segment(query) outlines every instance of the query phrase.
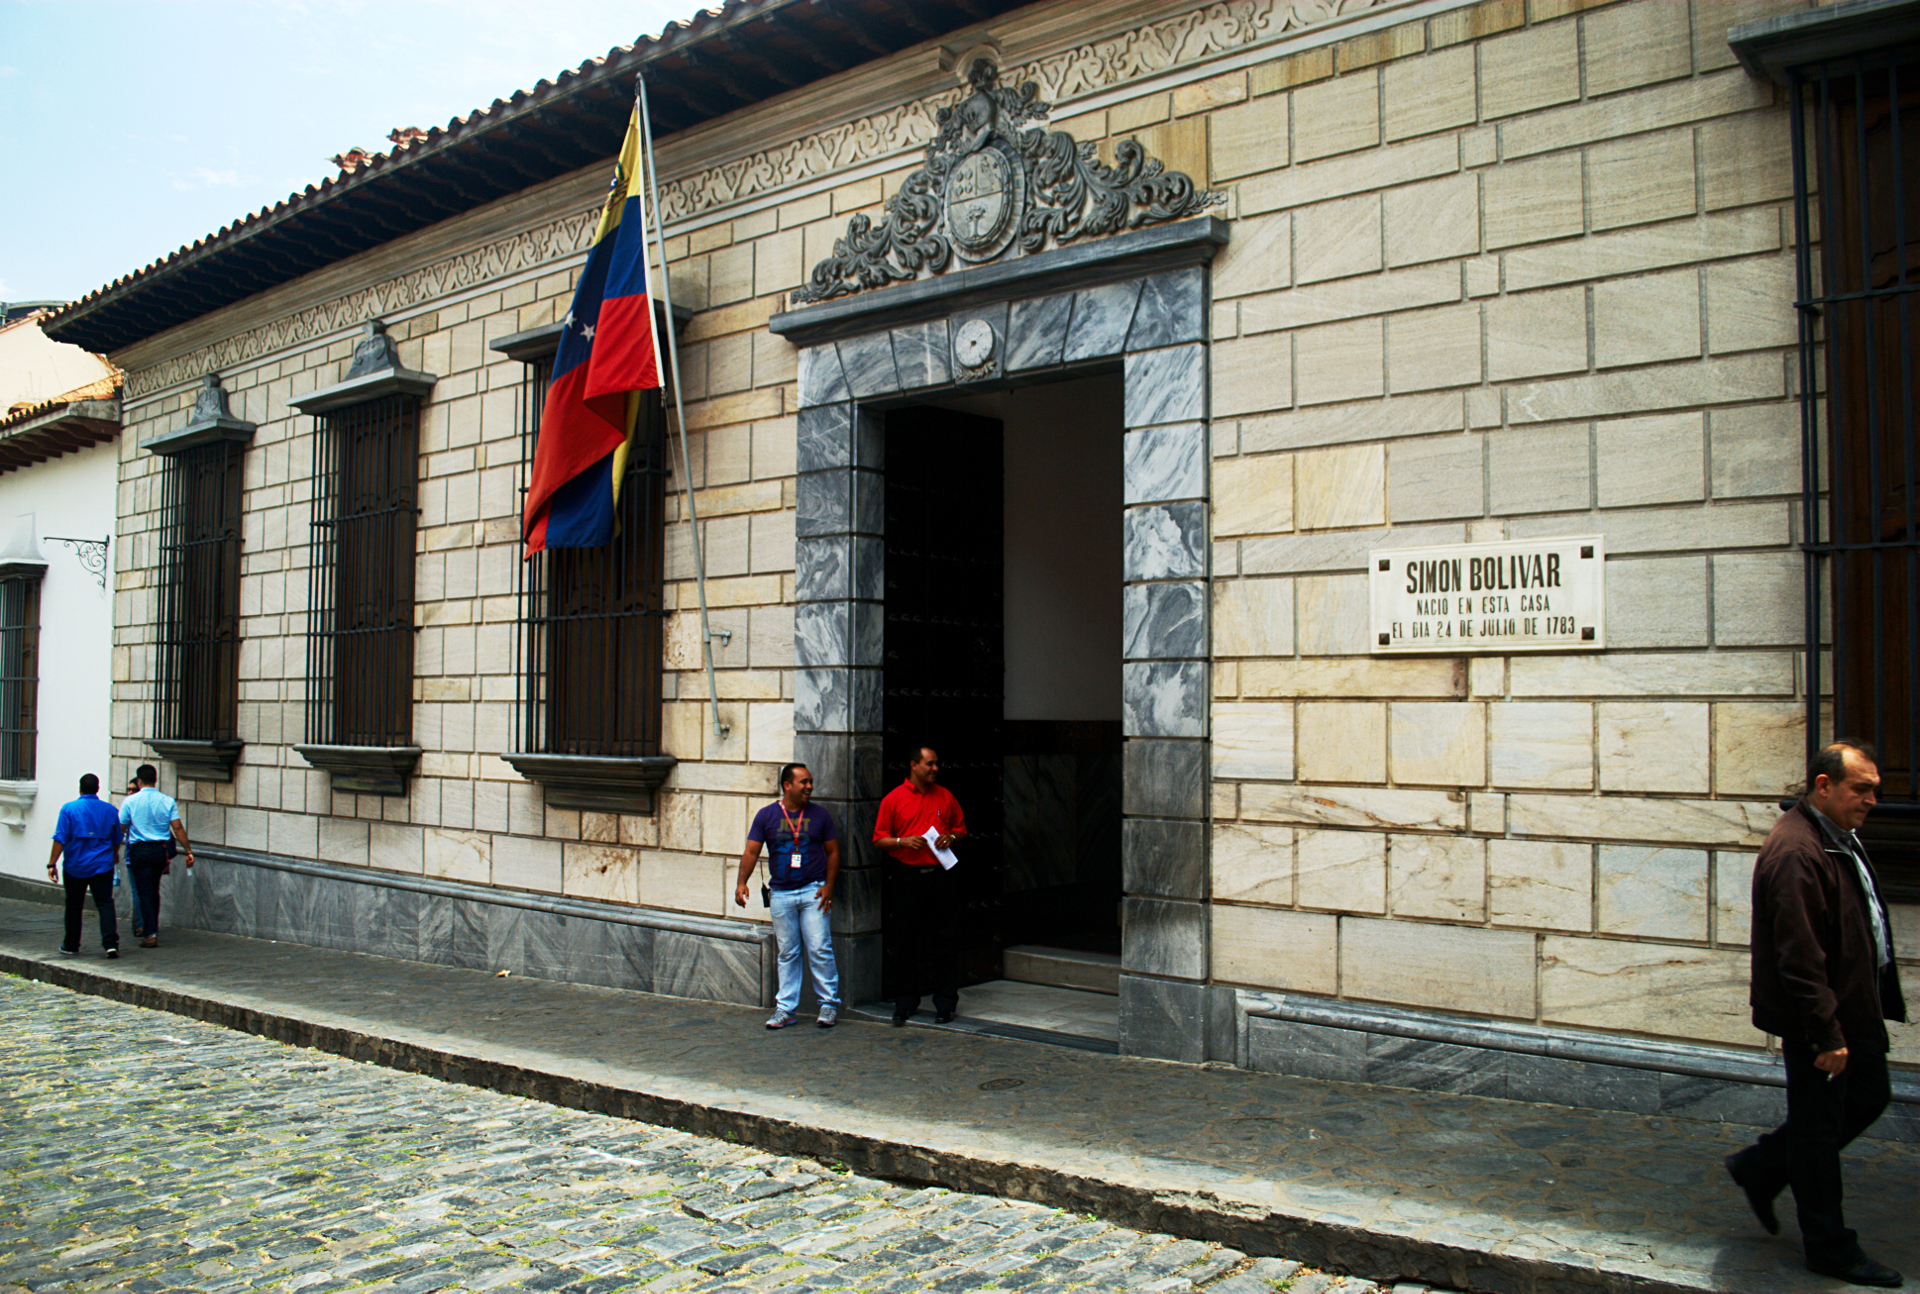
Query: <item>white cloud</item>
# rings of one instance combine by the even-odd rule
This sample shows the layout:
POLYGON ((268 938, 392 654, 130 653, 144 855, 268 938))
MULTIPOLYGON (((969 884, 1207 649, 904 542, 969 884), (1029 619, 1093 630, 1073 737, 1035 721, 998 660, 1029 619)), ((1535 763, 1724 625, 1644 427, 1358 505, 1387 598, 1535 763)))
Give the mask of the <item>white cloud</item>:
POLYGON ((230 169, 217 171, 206 167, 197 167, 183 175, 176 176, 171 183, 174 189, 183 191, 206 188, 221 187, 238 188, 243 186, 243 181, 235 170, 230 169))

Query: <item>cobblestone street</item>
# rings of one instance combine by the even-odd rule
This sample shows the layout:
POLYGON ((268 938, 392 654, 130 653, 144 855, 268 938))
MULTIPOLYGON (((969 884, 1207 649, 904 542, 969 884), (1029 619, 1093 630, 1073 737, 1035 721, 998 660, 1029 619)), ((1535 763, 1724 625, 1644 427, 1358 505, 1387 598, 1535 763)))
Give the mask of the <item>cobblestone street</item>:
POLYGON ((1382 1288, 1211 1245, 1133 1231, 1037 1205, 899 1185, 719 1141, 400 1073, 9 977, 0 978, 0 1036, 11 1074, 0 1109, 6 1164, 0 1201, 0 1290, 301 1290, 664 1290, 1053 1291, 1062 1289, 1360 1294, 1382 1288))

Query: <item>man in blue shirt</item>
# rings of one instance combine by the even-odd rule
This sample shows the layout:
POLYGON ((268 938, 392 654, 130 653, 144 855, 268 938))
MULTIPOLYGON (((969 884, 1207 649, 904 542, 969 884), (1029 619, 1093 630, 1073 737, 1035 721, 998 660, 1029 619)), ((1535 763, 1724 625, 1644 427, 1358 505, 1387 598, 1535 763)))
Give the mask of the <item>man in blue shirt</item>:
POLYGON ((91 890, 99 917, 102 941, 108 958, 117 958, 119 940, 112 882, 119 849, 120 827, 113 806, 98 797, 99 780, 92 772, 79 778, 79 797, 63 805, 59 813, 48 865, 49 880, 60 881, 58 864, 65 851, 65 931, 60 953, 75 956, 79 949, 85 895, 91 890))
POLYGON ((763 845, 772 844, 769 862, 770 914, 776 938, 778 981, 775 1009, 765 1026, 772 1031, 793 1025, 804 981, 803 959, 812 972, 819 1007, 817 1025, 831 1029, 837 1021, 839 986, 829 918, 839 863, 837 828, 829 812, 810 803, 814 783, 805 765, 788 764, 780 772, 782 799, 761 809, 750 826, 740 862, 735 894, 736 905, 746 906, 748 885, 763 845))
POLYGON ((118 821, 128 828, 128 867, 134 881, 144 933, 139 946, 150 949, 158 945, 157 932, 160 907, 159 877, 169 869, 166 844, 169 837, 176 841, 189 870, 194 866, 194 858, 176 802, 157 790, 157 769, 151 764, 141 764, 135 772, 141 790, 121 803, 118 821))

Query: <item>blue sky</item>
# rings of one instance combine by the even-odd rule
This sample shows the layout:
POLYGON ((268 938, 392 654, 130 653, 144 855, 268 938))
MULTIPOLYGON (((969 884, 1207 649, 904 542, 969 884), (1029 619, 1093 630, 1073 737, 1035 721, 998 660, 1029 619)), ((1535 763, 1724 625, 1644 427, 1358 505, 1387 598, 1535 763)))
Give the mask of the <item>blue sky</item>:
POLYGON ((335 172, 328 158, 355 145, 383 151, 393 127, 439 125, 693 14, 700 0, 309 0, 0 0, 0 301, 77 298, 335 172))

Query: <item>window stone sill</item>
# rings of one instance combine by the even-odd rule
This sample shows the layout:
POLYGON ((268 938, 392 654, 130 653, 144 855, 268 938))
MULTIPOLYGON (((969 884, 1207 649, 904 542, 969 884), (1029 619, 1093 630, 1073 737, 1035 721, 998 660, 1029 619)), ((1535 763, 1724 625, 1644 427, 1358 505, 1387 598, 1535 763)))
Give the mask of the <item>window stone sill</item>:
POLYGON ((231 782, 234 766, 246 744, 238 740, 149 739, 144 743, 161 758, 175 763, 175 779, 215 782, 231 782))
POLYGON ((543 786, 545 802, 551 807, 613 813, 654 814, 656 806, 655 794, 678 761, 673 756, 606 757, 510 752, 500 756, 525 778, 543 786))
POLYGON ((407 781, 423 753, 419 746, 381 747, 330 745, 297 745, 293 748, 310 764, 329 773, 333 791, 402 797, 407 791, 407 781))
POLYGON ((37 782, 24 780, 0 780, 0 824, 16 830, 23 830, 26 825, 26 816, 33 804, 37 794, 37 782))

